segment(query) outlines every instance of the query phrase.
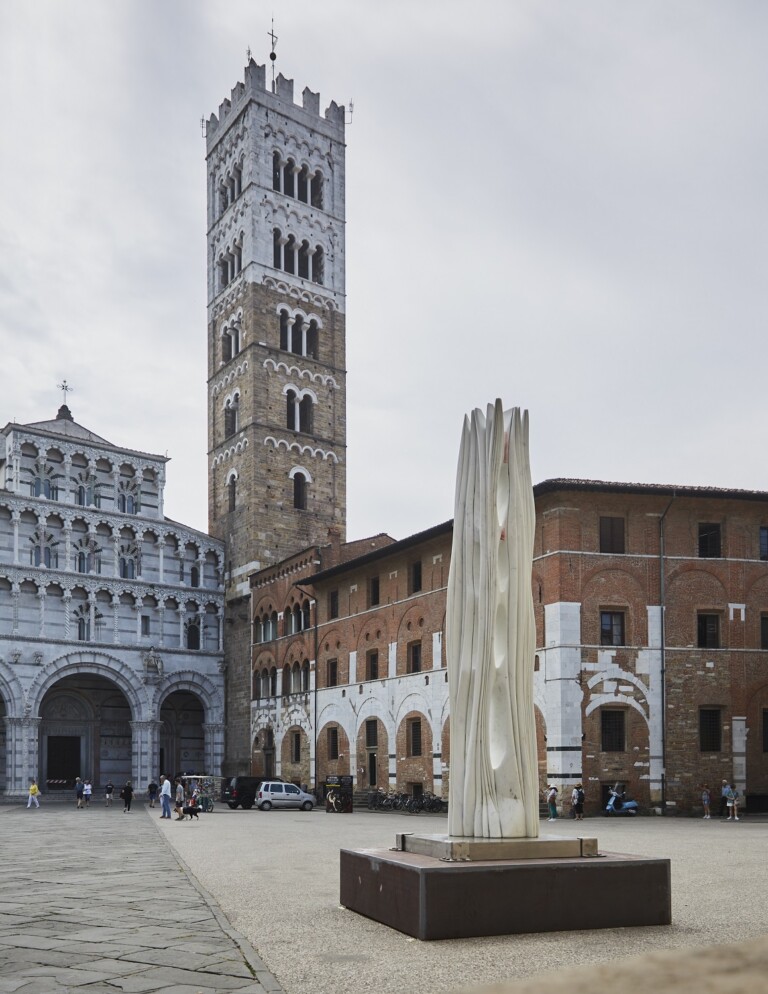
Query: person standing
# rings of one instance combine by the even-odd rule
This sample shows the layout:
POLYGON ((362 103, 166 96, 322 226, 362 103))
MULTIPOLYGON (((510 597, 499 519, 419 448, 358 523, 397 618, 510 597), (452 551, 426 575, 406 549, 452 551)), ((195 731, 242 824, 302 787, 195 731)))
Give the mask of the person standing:
POLYGON ((131 809, 131 804, 134 791, 130 780, 127 780, 121 792, 121 796, 124 801, 124 813, 130 813, 131 809))
POLYGON ((158 792, 158 787, 157 783, 153 779, 148 785, 147 789, 148 793, 149 805, 150 808, 154 808, 158 792))
POLYGON ((82 809, 83 805, 84 785, 80 777, 77 777, 75 783, 76 807, 78 809, 82 809))
POLYGON ((572 804, 575 820, 583 820, 583 808, 585 797, 582 783, 578 783, 574 788, 572 794, 572 804))
POLYGON ((727 821, 733 820, 738 821, 738 792, 731 784, 727 784, 726 803, 728 813, 727 821))
POLYGON ((29 808, 34 804, 35 807, 39 808, 39 789, 36 780, 32 778, 29 788, 29 794, 27 808, 29 808))
POLYGON ((105 806, 108 807, 112 805, 114 786, 113 782, 110 778, 105 786, 105 806))
POLYGON ((184 789, 183 782, 179 779, 176 780, 175 803, 175 808, 178 821, 183 819, 184 793, 184 789))
POLYGON ((165 775, 161 775, 160 779, 161 789, 160 797, 162 810, 161 818, 171 819, 171 786, 170 781, 165 775))
POLYGON ((706 820, 710 819, 710 814, 711 794, 708 785, 704 784, 701 789, 702 790, 701 797, 704 813, 703 818, 706 820))
POLYGON ((83 788, 83 798, 85 807, 88 808, 90 804, 90 801, 92 793, 92 785, 90 779, 86 779, 83 788))
POLYGON ((552 822, 557 819, 557 800, 558 790, 556 786, 552 785, 548 785, 547 802, 549 814, 548 821, 552 822))
POLYGON ((724 779, 722 783, 719 813, 719 818, 724 818, 727 811, 727 792, 729 789, 728 781, 724 779))

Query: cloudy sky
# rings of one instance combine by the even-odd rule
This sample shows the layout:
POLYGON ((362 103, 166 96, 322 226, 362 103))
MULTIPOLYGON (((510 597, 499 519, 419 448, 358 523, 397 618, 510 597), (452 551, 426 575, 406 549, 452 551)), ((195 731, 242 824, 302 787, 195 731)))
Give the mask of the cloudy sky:
POLYGON ((76 0, 0 0, 0 320, 2 423, 53 418, 62 398, 55 385, 67 378, 74 418, 117 444, 171 455, 166 513, 194 527, 207 528, 206 426, 205 169, 200 123, 242 77, 248 46, 260 64, 268 60, 270 19, 274 11, 280 71, 321 93, 321 105, 355 102, 347 133, 348 537, 386 531, 398 539, 449 518, 463 414, 496 398, 530 409, 533 481, 556 476, 767 489, 768 395, 759 374, 766 352, 767 162, 768 6, 759 0, 617 2, 613 0, 289 0, 76 0))

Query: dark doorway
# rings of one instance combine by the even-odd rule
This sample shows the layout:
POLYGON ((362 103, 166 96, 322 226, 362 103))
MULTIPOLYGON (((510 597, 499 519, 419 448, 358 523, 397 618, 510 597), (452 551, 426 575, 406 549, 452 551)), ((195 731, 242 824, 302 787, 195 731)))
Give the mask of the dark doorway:
POLYGON ((377 754, 371 751, 368 755, 368 782, 370 787, 377 787, 377 754))
POLYGON ((81 736, 47 736, 47 787, 51 790, 72 788, 76 777, 80 774, 81 756, 81 736))

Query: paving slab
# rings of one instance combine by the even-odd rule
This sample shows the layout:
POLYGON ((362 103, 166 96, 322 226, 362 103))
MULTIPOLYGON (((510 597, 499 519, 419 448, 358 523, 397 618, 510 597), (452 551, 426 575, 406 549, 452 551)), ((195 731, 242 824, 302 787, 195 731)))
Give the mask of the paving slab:
POLYGON ((153 823, 155 813, 137 808, 125 819, 120 809, 93 808, 86 811, 45 803, 38 810, 4 805, 0 818, 5 872, 0 877, 0 994, 69 994, 76 991, 92 994, 220 994, 230 991, 258 994, 283 990, 245 938, 233 927, 179 859, 153 823))

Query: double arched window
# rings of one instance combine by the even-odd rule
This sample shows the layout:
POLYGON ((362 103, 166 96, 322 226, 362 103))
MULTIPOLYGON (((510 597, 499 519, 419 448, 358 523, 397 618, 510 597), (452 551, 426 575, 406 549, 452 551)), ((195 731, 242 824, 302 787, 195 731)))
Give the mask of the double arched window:
POLYGON ((314 425, 314 410, 315 396, 308 390, 300 392, 290 387, 286 392, 286 402, 287 424, 288 429, 299 432, 312 433, 314 425))
POLYGON ((318 359, 318 333, 320 325, 318 319, 313 316, 307 317, 300 313, 292 315, 288 309, 283 308, 279 311, 280 327, 280 350, 307 357, 318 359))
POLYGON ((219 253, 217 261, 217 266, 219 277, 219 289, 222 290, 239 275, 242 269, 243 242, 244 236, 242 231, 238 238, 225 250, 219 253))
POLYGON ((261 643, 271 641, 278 638, 278 618, 276 610, 269 613, 264 611, 257 617, 254 623, 254 631, 253 633, 254 643, 261 643))
POLYGON ((299 240, 294 234, 285 234, 278 228, 273 228, 273 264, 274 268, 303 278, 320 285, 324 284, 324 248, 318 244, 313 246, 307 239, 299 240))
POLYGON ((244 159, 242 157, 238 162, 233 165, 219 180, 217 191, 218 197, 219 215, 223 214, 227 209, 242 193, 242 176, 244 159))

